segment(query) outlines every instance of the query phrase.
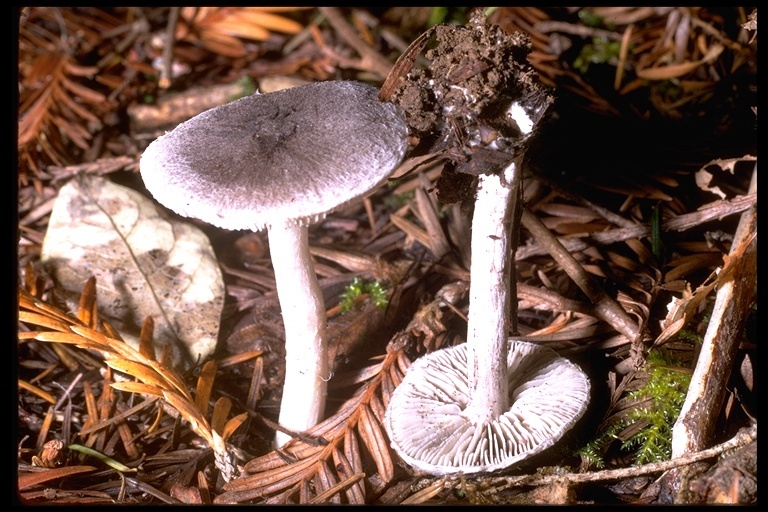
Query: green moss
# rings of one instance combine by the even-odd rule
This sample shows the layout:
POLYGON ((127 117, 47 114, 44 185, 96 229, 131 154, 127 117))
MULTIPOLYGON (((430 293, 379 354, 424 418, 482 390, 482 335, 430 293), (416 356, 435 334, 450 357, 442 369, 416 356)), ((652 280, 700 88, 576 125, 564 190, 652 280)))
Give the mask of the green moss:
POLYGON ((670 351, 659 349, 650 351, 647 362, 649 377, 647 383, 642 388, 630 393, 630 398, 640 401, 650 400, 650 405, 646 407, 638 407, 631 410, 629 414, 630 420, 635 423, 642 422, 647 423, 646 427, 641 429, 624 443, 622 448, 636 450, 635 463, 639 465, 651 462, 656 462, 671 459, 671 447, 672 429, 682 408, 691 379, 690 373, 675 370, 674 367, 681 364, 670 351))
MULTIPOLYGON (((680 340, 690 342, 699 345, 703 343, 703 336, 695 332, 691 331, 687 329, 682 329, 676 333, 675 337, 680 340)), ((707 324, 709 319, 707 317, 707 324)))
POLYGON ((649 353, 645 366, 648 376, 646 383, 640 388, 629 393, 628 397, 637 404, 623 416, 609 425, 593 440, 576 452, 598 468, 604 467, 603 452, 628 427, 637 427, 637 431, 619 445, 621 450, 633 454, 633 463, 639 465, 671 459, 671 447, 672 429, 682 408, 691 379, 690 373, 675 369, 683 363, 670 351, 662 349, 654 349, 649 353))
POLYGON ((683 88, 677 80, 661 80, 657 81, 649 82, 648 85, 653 87, 658 95, 663 98, 668 102, 674 102, 681 99, 684 96, 685 92, 683 88))
POLYGON ((586 8, 578 10, 578 14, 579 20, 586 26, 594 28, 597 28, 602 26, 604 22, 604 18, 602 16, 598 15, 591 10, 586 8))
POLYGON ((450 24, 458 24, 462 25, 467 23, 468 19, 467 13, 468 15, 469 8, 465 7, 433 7, 431 10, 427 25, 429 27, 445 23, 450 24))
POLYGON ((590 464, 599 469, 605 468, 605 463, 603 454, 606 447, 616 439, 619 432, 627 426, 629 422, 621 421, 616 421, 603 430, 598 436, 576 452, 579 455, 585 458, 590 464))
POLYGON ((583 74, 586 74, 591 64, 617 64, 621 46, 619 41, 610 41, 604 38, 595 37, 590 44, 585 44, 576 58, 573 63, 573 67, 583 74))
POLYGON ((341 295, 340 306, 342 313, 350 311, 362 295, 367 295, 376 307, 380 309, 385 309, 388 303, 388 296, 386 288, 378 281, 374 280, 363 280, 356 277, 352 281, 341 295))
MULTIPOLYGON (((397 210, 405 205, 415 197, 415 193, 413 191, 409 191, 398 195, 392 194, 387 195, 383 200, 384 205, 388 208, 393 210, 397 210)), ((393 184, 390 188, 394 188, 397 184, 393 184)))

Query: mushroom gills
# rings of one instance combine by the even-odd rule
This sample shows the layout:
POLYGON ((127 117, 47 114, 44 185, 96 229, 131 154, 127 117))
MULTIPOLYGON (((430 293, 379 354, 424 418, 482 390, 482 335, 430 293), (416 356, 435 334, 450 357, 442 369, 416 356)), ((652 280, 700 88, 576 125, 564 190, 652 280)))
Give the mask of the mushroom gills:
POLYGON ((438 475, 489 472, 508 467, 553 445, 584 413, 589 402, 590 384, 584 372, 576 365, 546 347, 519 340, 509 340, 508 371, 510 408, 498 417, 486 422, 473 421, 463 412, 469 400, 466 344, 439 350, 424 356, 415 361, 393 394, 387 408, 385 425, 393 447, 407 463, 423 471, 438 475), (446 389, 452 381, 456 389, 446 389))

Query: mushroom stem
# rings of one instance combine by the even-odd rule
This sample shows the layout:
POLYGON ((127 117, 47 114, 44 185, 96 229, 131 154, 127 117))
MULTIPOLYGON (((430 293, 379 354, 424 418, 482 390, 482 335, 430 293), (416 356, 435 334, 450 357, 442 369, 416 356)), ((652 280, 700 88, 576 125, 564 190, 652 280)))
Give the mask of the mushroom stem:
POLYGON ((507 355, 509 347, 508 336, 510 313, 510 290, 512 235, 511 225, 519 179, 519 161, 513 160, 500 174, 480 175, 472 223, 470 280, 467 346, 469 385, 469 401, 464 413, 474 424, 485 423, 496 419, 509 409, 507 355))
MULTIPOLYGON (((299 432, 304 431, 316 425, 323 417, 326 399, 328 372, 325 303, 315 272, 309 250, 308 227, 288 222, 272 224, 268 229, 268 235, 277 291, 282 313, 285 330, 285 379, 278 422, 285 428, 299 432)), ((288 435, 277 431, 274 445, 280 447, 292 438, 288 435)))

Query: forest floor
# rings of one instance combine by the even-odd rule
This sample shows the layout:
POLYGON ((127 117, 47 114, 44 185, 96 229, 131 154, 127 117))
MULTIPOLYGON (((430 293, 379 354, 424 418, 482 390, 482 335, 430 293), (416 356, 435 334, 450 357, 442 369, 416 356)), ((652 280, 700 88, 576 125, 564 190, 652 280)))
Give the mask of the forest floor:
POLYGON ((18 232, 17 501, 27 504, 283 504, 287 503, 444 504, 628 504, 757 503, 755 358, 757 353, 757 8, 497 8, 476 19, 468 8, 61 8, 19 9, 18 232), (272 449, 284 375, 284 331, 266 232, 228 231, 173 214, 153 202, 140 177, 140 157, 150 142, 190 117, 243 96, 309 82, 342 79, 368 82, 403 109, 411 129, 411 150, 388 182, 366 198, 332 213, 309 228, 309 242, 326 304, 331 364, 326 420, 279 450, 272 449), (387 402, 415 359, 466 340, 473 200, 478 175, 500 169, 511 153, 470 144, 462 135, 479 119, 481 138, 503 137, 492 107, 475 98, 505 98, 507 56, 487 40, 495 31, 526 33, 532 45, 521 77, 537 76, 554 101, 521 158, 524 217, 516 232, 514 337, 547 346, 583 368, 591 382, 591 401, 582 418, 552 447, 504 470, 485 475, 431 476, 409 467, 390 446, 383 423, 387 402), (177 233, 188 226, 205 235, 192 250, 217 271, 191 280, 216 296, 206 305, 167 306, 156 297, 177 294, 178 275, 157 285, 138 261, 139 242, 127 241, 119 225, 128 216, 177 233), (203 361, 179 365, 172 350, 158 351, 166 322, 215 348, 203 361), (446 91, 461 90, 468 109, 445 108, 446 91))

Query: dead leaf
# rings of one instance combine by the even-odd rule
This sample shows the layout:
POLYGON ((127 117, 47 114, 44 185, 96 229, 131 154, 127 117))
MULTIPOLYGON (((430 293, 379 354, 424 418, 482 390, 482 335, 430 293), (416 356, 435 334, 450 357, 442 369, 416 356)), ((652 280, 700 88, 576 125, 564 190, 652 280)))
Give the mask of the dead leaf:
MULTIPOLYGON (((195 406, 205 415, 207 416, 209 400, 211 396, 217 368, 217 362, 212 360, 205 363, 202 368, 199 375, 195 392, 195 406)), ((216 422, 212 420, 212 424, 216 429, 216 422)), ((226 412, 225 414, 223 419, 226 419, 226 412)))
POLYGON ((172 486, 170 490, 170 495, 184 504, 190 504, 199 505, 203 504, 200 488, 192 486, 185 486, 177 481, 172 486))
POLYGON ((707 51, 702 59, 694 61, 687 61, 677 64, 663 66, 643 69, 638 69, 636 72, 639 78, 647 80, 669 80, 674 78, 678 78, 692 72, 703 65, 713 61, 718 58, 725 48, 720 44, 713 44, 707 51))
POLYGON ((722 254, 723 266, 711 274, 709 278, 692 293, 687 283, 681 298, 673 298, 667 307, 668 313, 665 319, 660 322, 662 331, 652 345, 658 346, 667 341, 684 327, 687 321, 693 316, 699 305, 709 294, 715 288, 733 278, 733 270, 741 259, 757 234, 753 232, 746 240, 737 247, 733 248, 730 254, 722 254))
POLYGON ((56 479, 74 475, 80 473, 95 471, 97 469, 92 466, 82 465, 80 466, 67 466, 59 468, 48 469, 44 471, 37 472, 23 473, 19 474, 18 485, 19 490, 23 490, 37 485, 41 485, 56 479))
POLYGON ((701 169, 695 173, 695 180, 698 187, 703 190, 711 192, 719 196, 723 199, 727 198, 726 194, 717 186, 709 186, 713 178, 712 174, 704 169, 701 169))
POLYGON ((209 356, 215 349, 224 297, 224 285, 216 257, 206 236, 194 226, 169 220, 156 208, 153 202, 135 191, 96 176, 82 175, 75 178, 62 188, 54 205, 40 257, 59 286, 57 290, 74 311, 83 286, 90 276, 95 276, 98 290, 98 308, 102 317, 118 330, 123 338, 136 349, 145 317, 153 317, 155 353, 162 354, 165 347, 169 347, 174 367, 186 369, 209 356))
POLYGON ((711 192, 719 196, 723 199, 727 198, 725 193, 717 186, 710 186, 714 175, 705 169, 714 166, 720 167, 724 171, 734 174, 735 166, 740 162, 756 161, 756 157, 749 155, 745 155, 742 157, 736 158, 714 159, 696 172, 695 177, 696 184, 700 189, 711 192))
MULTIPOLYGON (((189 26, 180 25, 177 37, 181 39, 194 40, 196 35, 208 49, 235 58, 244 56, 247 52, 246 48, 240 38, 261 41, 266 41, 270 36, 272 31, 290 34, 296 34, 303 28, 301 24, 289 18, 270 13, 287 9, 267 7, 183 7, 181 11, 181 19, 189 26)), ((293 8, 286 11, 301 9, 293 8)))

